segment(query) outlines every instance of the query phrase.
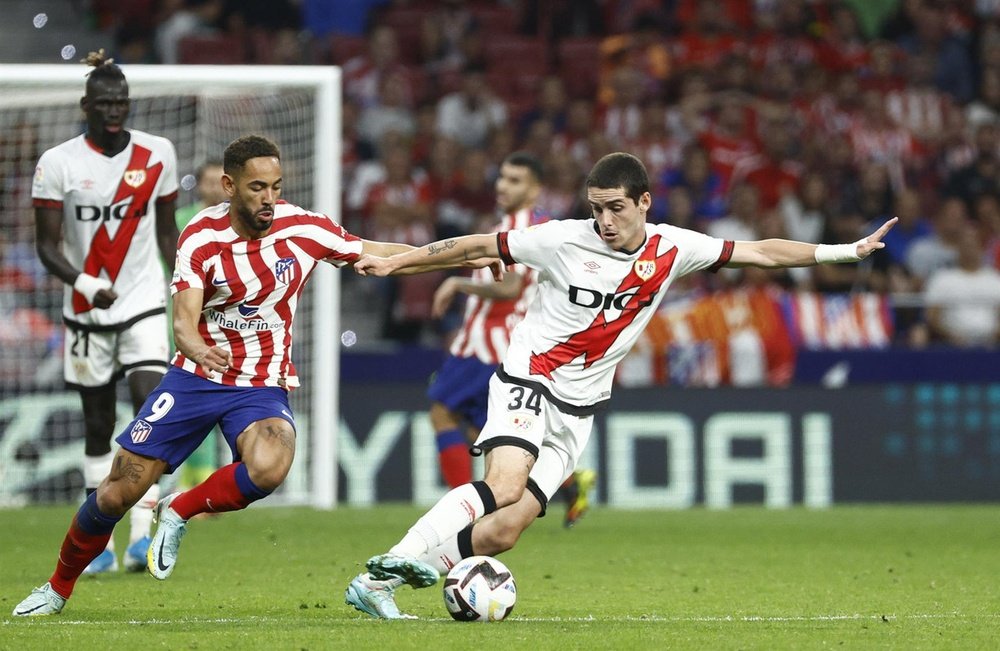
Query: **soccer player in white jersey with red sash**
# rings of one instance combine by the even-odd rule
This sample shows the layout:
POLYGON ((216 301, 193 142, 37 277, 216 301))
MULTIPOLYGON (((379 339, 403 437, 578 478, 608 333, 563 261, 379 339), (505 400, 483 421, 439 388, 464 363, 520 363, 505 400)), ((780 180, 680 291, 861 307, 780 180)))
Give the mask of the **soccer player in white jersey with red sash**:
MULTIPOLYGON (((472 481, 472 466, 468 445, 477 438, 486 421, 489 381, 506 352, 512 329, 523 317, 537 290, 537 272, 521 263, 505 268, 502 282, 495 282, 487 269, 477 269, 471 278, 454 276, 447 279, 434 294, 432 315, 442 317, 458 292, 468 296, 461 326, 440 369, 434 375, 427 394, 432 401, 429 416, 435 434, 442 477, 450 488, 454 488, 472 481)), ((494 230, 500 232, 525 229, 548 221, 550 216, 534 207, 541 192, 544 173, 541 161, 528 152, 513 152, 502 161, 495 184, 497 205, 503 216, 494 230)), ((567 502, 564 524, 572 527, 587 508, 589 490, 597 479, 594 470, 583 470, 568 477, 560 492, 567 502)))
POLYGON ((516 328, 507 354, 491 381, 487 423, 474 446, 486 454, 486 478, 451 490, 410 528, 397 545, 367 562, 368 573, 354 580, 348 588, 348 602, 379 618, 401 618, 393 593, 403 583, 426 588, 459 559, 473 555, 495 555, 512 548, 522 532, 539 516, 562 481, 573 471, 590 435, 594 412, 605 406, 610 398, 615 367, 630 350, 673 281, 686 274, 729 266, 786 267, 857 261, 884 247, 881 240, 896 220, 889 220, 872 235, 849 245, 818 245, 784 240, 726 241, 666 224, 646 224, 646 215, 651 203, 648 176, 641 161, 628 153, 613 153, 598 161, 585 182, 593 219, 553 221, 526 230, 468 236, 434 243, 390 258, 363 257, 354 267, 362 276, 417 273, 470 264, 521 263, 539 271, 539 293, 516 328))
MULTIPOLYGON (((46 151, 37 164, 32 192, 36 218, 36 246, 43 265, 65 283, 63 317, 66 328, 64 371, 66 384, 81 394, 85 427, 84 477, 86 492, 92 493, 111 468, 111 443, 116 417, 116 380, 125 374, 136 412, 166 371, 169 352, 166 310, 166 284, 160 259, 173 266, 178 235, 174 214, 178 185, 174 147, 167 139, 123 127, 129 112, 129 88, 123 72, 101 53, 91 53, 85 61, 92 66, 81 103, 87 125, 86 132, 46 151)), ((144 569, 153 509, 160 495, 155 484, 132 511, 129 544, 124 556, 125 568, 135 571, 144 569)), ((87 569, 86 573, 101 573, 119 568, 112 543, 87 569)))
POLYGON ((60 613, 83 569, 104 547, 116 522, 164 472, 172 472, 196 449, 217 423, 233 454, 233 461, 190 490, 165 497, 157 506, 159 525, 148 551, 147 568, 154 577, 165 580, 173 572, 186 521, 198 513, 236 511, 268 495, 282 483, 291 465, 295 448, 295 423, 286 393, 299 382, 291 358, 293 316, 307 279, 320 261, 340 266, 353 263, 364 253, 391 255, 413 248, 406 245, 371 242, 356 238, 326 216, 280 201, 282 177, 278 148, 259 136, 244 136, 225 149, 223 187, 230 202, 207 208, 193 218, 180 237, 172 285, 174 333, 177 353, 169 370, 116 440, 120 445, 109 474, 78 510, 65 537, 53 576, 14 608, 14 616, 45 615, 60 613))

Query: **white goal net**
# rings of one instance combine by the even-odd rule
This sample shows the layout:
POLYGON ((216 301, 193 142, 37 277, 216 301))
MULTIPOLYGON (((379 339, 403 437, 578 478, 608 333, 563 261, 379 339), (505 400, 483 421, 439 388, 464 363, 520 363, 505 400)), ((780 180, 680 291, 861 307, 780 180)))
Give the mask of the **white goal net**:
MULTIPOLYGON (((84 128, 79 102, 84 91, 86 67, 80 64, 0 66, 0 324, 0 492, 0 505, 77 501, 82 495, 83 423, 78 394, 65 390, 62 377, 61 283, 45 271, 34 252, 34 222, 30 194, 34 167, 41 152, 81 133, 84 128)), ((275 140, 283 154, 283 198, 339 220, 340 72, 334 67, 228 66, 132 66, 123 66, 133 103, 127 126, 169 138, 176 146, 181 190, 178 207, 193 202, 194 171, 206 160, 220 159, 226 145, 239 136, 254 133, 275 140)), ((320 265, 296 316, 294 355, 303 386, 291 394, 298 428, 297 458, 287 481, 270 502, 311 504, 328 509, 336 503, 336 449, 337 399, 339 311, 339 279, 329 265, 320 265)), ((116 432, 132 418, 131 407, 125 393, 120 394, 116 432)))

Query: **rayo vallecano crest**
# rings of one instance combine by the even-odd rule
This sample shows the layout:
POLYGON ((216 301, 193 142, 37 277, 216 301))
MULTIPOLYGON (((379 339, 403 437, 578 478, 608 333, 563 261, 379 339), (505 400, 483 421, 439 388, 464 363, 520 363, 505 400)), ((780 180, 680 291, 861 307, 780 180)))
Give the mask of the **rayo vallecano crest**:
POLYGON ((639 260, 634 263, 634 268, 636 275, 640 277, 644 281, 648 280, 655 272, 656 268, 656 260, 639 260))
POLYGON ((131 187, 136 188, 140 187, 146 180, 146 169, 132 169, 126 171, 123 176, 124 182, 131 187))

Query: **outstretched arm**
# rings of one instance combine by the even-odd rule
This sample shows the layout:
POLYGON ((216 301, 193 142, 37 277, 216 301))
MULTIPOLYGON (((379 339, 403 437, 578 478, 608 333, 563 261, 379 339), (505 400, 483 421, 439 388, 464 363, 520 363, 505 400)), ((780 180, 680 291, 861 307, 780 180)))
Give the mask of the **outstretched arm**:
POLYGON ((434 242, 430 244, 385 258, 365 254, 355 264, 355 270, 361 275, 385 276, 390 275, 408 275, 458 267, 477 268, 488 266, 498 261, 500 257, 496 234, 482 234, 465 236, 434 242))
POLYGON ((895 217, 886 222, 872 234, 854 243, 837 245, 818 245, 795 241, 776 239, 735 242, 732 255, 726 266, 735 267, 754 266, 764 268, 793 267, 801 267, 827 263, 854 262, 865 258, 886 245, 881 241, 897 221, 895 217))

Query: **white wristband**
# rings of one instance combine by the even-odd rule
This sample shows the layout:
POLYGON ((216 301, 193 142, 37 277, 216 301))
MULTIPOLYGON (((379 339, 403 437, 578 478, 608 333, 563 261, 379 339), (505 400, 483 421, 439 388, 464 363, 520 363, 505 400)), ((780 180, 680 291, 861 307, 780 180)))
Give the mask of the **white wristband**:
POLYGON ((817 264, 854 262, 861 259, 857 253, 858 245, 864 242, 864 240, 860 240, 854 243, 833 245, 821 244, 817 245, 815 252, 815 259, 817 264))
POLYGON ((97 292, 103 289, 111 289, 112 283, 108 280, 100 278, 84 273, 80 273, 74 282, 73 289, 83 295, 89 303, 93 303, 94 298, 97 292))

